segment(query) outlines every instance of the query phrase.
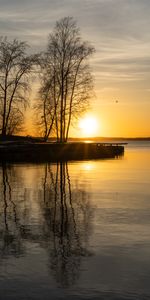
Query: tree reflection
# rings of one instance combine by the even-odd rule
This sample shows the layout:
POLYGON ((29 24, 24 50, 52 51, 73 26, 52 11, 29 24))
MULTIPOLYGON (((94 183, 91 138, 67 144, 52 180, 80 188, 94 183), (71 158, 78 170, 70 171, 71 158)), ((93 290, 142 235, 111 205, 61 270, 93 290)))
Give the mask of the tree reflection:
POLYGON ((21 241, 21 235, 22 235, 20 222, 19 218, 19 211, 17 214, 17 208, 14 200, 13 199, 13 193, 11 185, 12 185, 12 179, 16 176, 14 168, 10 167, 5 165, 7 164, 3 164, 1 168, 1 177, 0 188, 1 192, 0 211, 0 222, 1 226, 0 231, 0 249, 1 257, 6 256, 12 254, 16 256, 21 255, 24 251, 22 242, 21 241))
POLYGON ((57 282, 66 287, 74 283, 78 277, 80 272, 81 258, 90 255, 89 251, 87 249, 88 238, 91 228, 90 221, 92 212, 90 208, 89 196, 86 192, 79 188, 77 181, 72 187, 67 163, 58 163, 55 166, 45 165, 45 175, 43 185, 43 196, 44 204, 43 202, 44 227, 43 231, 45 232, 46 236, 51 235, 51 243, 48 248, 50 256, 50 267, 53 272, 57 282))
POLYGON ((18 171, 18 167, 12 165, 10 166, 3 164, 0 169, 0 191, 1 195, 0 208, 0 260, 9 256, 22 257, 26 255, 26 247, 32 246, 35 243, 46 250, 49 258, 48 266, 56 281, 60 285, 64 287, 68 287, 76 281, 80 274, 81 262, 84 257, 91 255, 88 249, 88 242, 91 229, 91 221, 92 211, 90 204, 89 194, 81 188, 78 181, 70 178, 68 166, 66 162, 54 164, 46 164, 42 166, 44 172, 43 176, 39 178, 40 186, 36 183, 28 189, 25 183, 25 177, 20 175, 18 171))

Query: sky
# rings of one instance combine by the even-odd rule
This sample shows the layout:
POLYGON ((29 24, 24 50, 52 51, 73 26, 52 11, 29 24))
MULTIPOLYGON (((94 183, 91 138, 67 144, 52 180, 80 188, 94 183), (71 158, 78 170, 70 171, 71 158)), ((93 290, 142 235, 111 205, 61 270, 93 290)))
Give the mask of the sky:
MULTIPOLYGON (((150 136, 150 16, 150 0, 41 0, 0 0, 0 36, 7 36, 11 39, 16 38, 26 41, 30 44, 32 50, 36 52, 44 50, 47 44, 48 35, 52 31, 56 21, 64 17, 69 16, 73 17, 80 28, 82 38, 90 42, 95 47, 96 51, 90 61, 92 73, 94 77, 95 89, 95 96, 91 101, 91 109, 88 115, 97 120, 98 125, 94 135, 99 136, 134 137, 141 136, 150 136)), ((72 130, 72 134, 78 135, 79 128, 72 130)))

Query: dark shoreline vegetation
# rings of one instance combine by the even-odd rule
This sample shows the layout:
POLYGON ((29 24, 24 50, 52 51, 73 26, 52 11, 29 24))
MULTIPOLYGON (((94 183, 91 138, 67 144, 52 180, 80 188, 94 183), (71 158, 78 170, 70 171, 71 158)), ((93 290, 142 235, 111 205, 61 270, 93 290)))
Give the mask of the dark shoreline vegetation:
POLYGON ((137 141, 145 141, 150 142, 150 137, 123 138, 115 137, 105 137, 73 138, 69 138, 67 143, 62 143, 56 142, 56 138, 49 138, 46 143, 43 138, 39 137, 25 136, 18 136, 12 135, 4 137, 0 134, 0 162, 54 162, 61 161, 95 159, 100 159, 115 158, 124 155, 124 147, 128 142, 137 141))
MULTIPOLYGON (((97 137, 85 137, 81 138, 75 137, 70 137, 68 138, 68 142, 88 142, 86 141, 95 142, 100 142, 104 143, 107 142, 111 142, 111 141, 115 143, 115 142, 138 141, 150 141, 150 137, 105 137, 99 136, 101 137, 95 136, 97 137)), ((31 143, 38 142, 44 142, 44 140, 42 137, 38 136, 34 136, 26 135, 28 136, 18 135, 12 135, 2 136, 0 133, 0 144, 7 142, 33 142, 31 143)), ((48 142, 56 142, 56 138, 54 137, 50 137, 48 140, 48 142)))
POLYGON ((40 138, 24 137, 14 136, 4 137, 0 137, 0 162, 48 162, 76 160, 93 159, 97 159, 114 158, 124 154, 124 143, 109 143, 87 142, 82 141, 84 140, 78 141, 72 141, 65 143, 60 143, 49 141, 50 142, 45 142, 40 138))

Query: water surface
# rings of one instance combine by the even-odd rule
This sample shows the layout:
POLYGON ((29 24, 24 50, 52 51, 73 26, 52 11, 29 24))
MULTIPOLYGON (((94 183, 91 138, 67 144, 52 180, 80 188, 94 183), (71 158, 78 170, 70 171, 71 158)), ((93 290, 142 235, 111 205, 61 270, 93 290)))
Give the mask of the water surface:
POLYGON ((150 190, 149 186, 150 178, 150 143, 131 143, 126 148, 124 157, 112 160, 101 160, 63 163, 55 164, 8 164, 3 164, 0 168, 0 289, 0 299, 10 300, 40 299, 150 299, 150 190))

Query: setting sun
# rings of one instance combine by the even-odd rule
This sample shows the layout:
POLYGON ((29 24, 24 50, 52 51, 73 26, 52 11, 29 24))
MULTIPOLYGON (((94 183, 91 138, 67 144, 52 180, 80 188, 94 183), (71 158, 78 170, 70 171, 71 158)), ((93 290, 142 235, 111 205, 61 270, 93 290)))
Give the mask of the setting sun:
POLYGON ((79 127, 81 130, 81 134, 85 137, 96 136, 98 128, 98 123, 96 118, 91 116, 86 116, 86 117, 80 120, 79 123, 79 127))

